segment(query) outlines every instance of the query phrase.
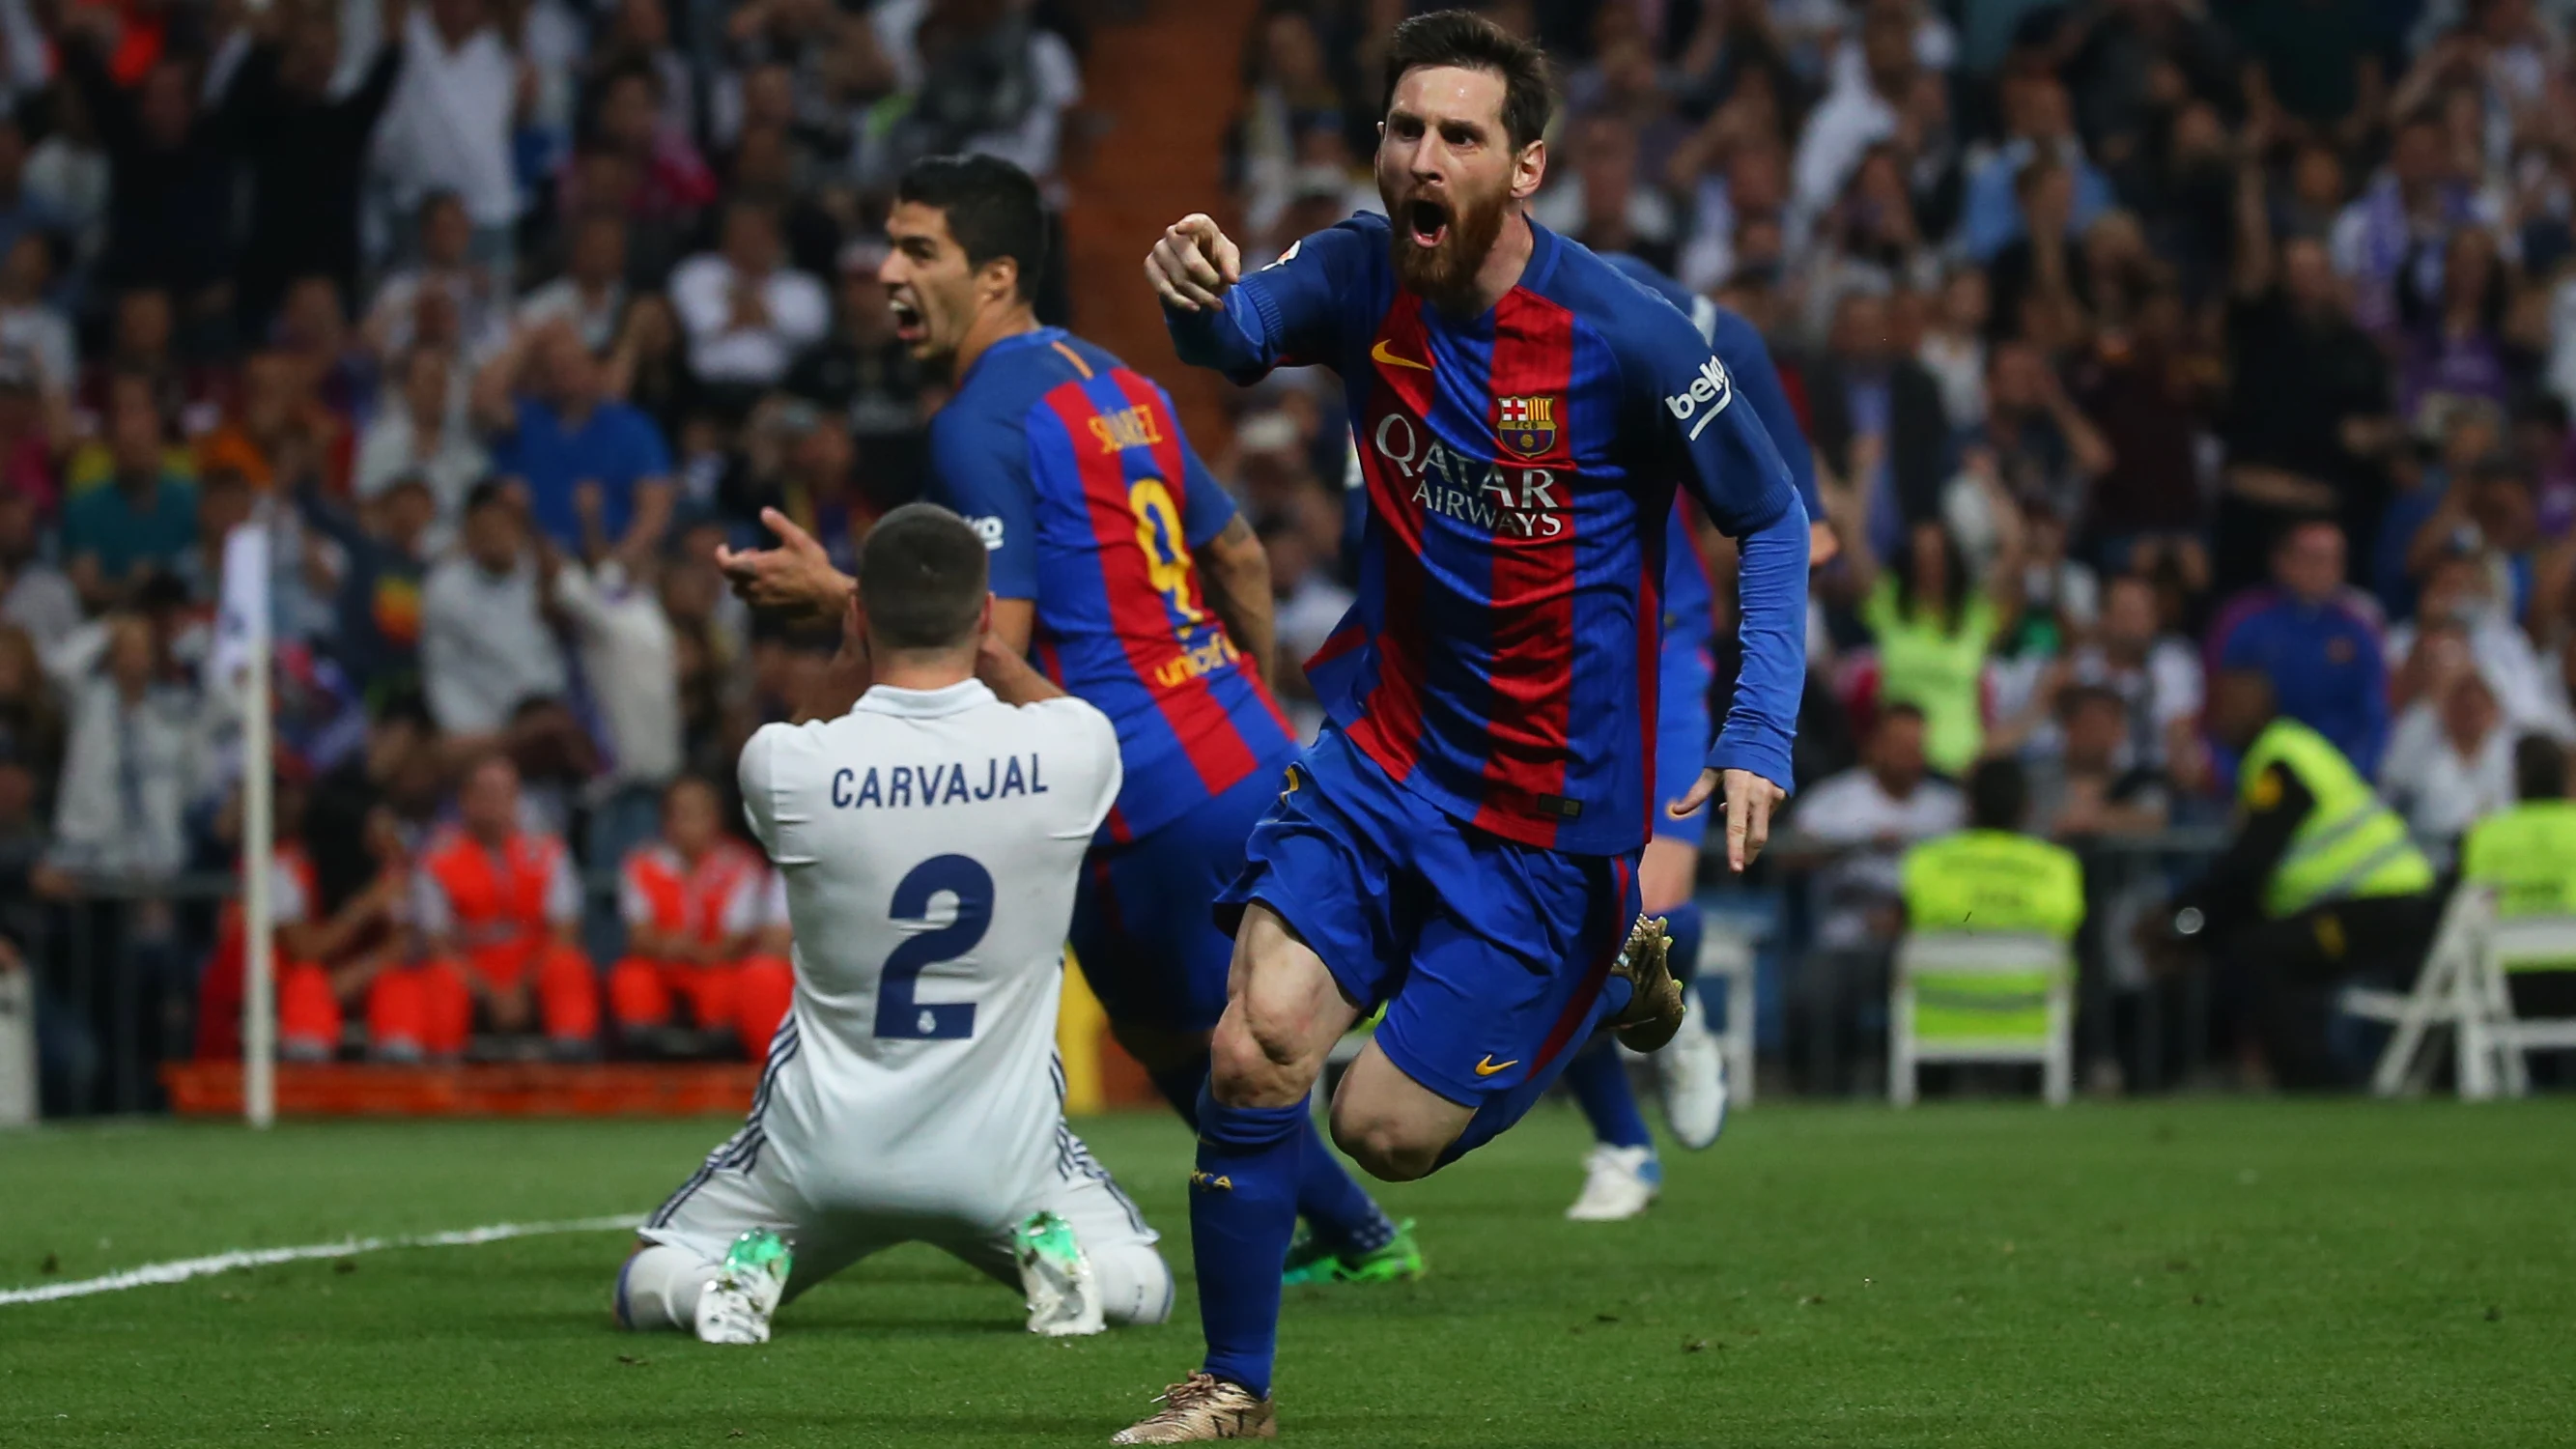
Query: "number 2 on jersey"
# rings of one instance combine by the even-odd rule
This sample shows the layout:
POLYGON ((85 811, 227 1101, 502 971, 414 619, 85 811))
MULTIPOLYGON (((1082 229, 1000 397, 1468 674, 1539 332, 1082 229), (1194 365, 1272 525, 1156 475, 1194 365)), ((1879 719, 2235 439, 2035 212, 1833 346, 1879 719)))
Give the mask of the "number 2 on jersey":
POLYGON ((928 859, 908 873, 895 889, 890 914, 897 921, 927 921, 931 902, 941 891, 955 895, 958 911, 953 922, 905 939, 885 960, 878 987, 874 1033, 879 1039, 960 1040, 972 1037, 975 1013, 974 1003, 919 1003, 914 996, 923 969, 964 955, 978 944, 990 926, 996 889, 987 869, 969 857, 951 854, 928 859))

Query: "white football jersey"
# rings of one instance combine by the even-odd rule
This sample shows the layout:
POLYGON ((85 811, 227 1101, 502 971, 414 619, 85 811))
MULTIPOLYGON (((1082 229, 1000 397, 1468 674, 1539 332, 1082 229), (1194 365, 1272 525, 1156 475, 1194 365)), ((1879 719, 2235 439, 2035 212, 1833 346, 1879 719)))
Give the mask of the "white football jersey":
POLYGON ((1122 777, 1114 726, 1093 706, 1069 697, 1013 708, 976 680, 929 692, 875 687, 838 720, 764 727, 746 744, 739 770, 748 821, 782 874, 795 943, 796 999, 747 1131, 766 1136, 809 1205, 1002 1224, 1024 1215, 1052 1179, 1062 1107, 1054 1044, 1064 944, 1084 853, 1119 792, 1122 777))

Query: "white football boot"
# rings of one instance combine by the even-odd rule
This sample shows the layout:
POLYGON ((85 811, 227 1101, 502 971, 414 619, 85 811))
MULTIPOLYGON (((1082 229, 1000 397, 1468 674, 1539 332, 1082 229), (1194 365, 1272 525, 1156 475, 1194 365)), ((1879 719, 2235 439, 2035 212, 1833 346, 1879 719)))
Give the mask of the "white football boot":
POLYGON ((1105 1330, 1104 1307, 1092 1267, 1067 1222, 1054 1212, 1041 1211, 1020 1224, 1012 1234, 1028 1311, 1027 1327, 1031 1333, 1053 1337, 1086 1336, 1105 1330))
POLYGON ((1619 1147, 1598 1143, 1584 1158, 1587 1176, 1580 1196, 1566 1211, 1567 1219, 1577 1221, 1623 1221, 1643 1214, 1660 1192, 1661 1169, 1651 1146, 1619 1147))
POLYGON ((1729 1095, 1725 1054, 1718 1036, 1707 1027, 1707 1016, 1693 987, 1693 1007, 1672 1041, 1652 1055, 1659 1095, 1670 1130, 1683 1147, 1696 1151, 1712 1146, 1724 1129, 1729 1095))
POLYGON ((792 1268, 793 1251, 781 1236, 764 1228, 744 1232, 732 1245, 718 1274, 701 1289, 694 1317, 696 1335, 702 1342, 727 1345, 758 1345, 770 1340, 770 1319, 781 1300, 792 1268))

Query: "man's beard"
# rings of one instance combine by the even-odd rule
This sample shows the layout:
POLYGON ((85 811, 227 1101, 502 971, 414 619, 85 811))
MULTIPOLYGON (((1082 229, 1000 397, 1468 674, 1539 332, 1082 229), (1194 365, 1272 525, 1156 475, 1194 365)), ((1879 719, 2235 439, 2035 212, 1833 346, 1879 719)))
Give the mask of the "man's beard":
POLYGON ((1435 303, 1462 300, 1472 295, 1474 279, 1497 240, 1511 205, 1507 192, 1483 204, 1462 196, 1446 210, 1446 230, 1431 248, 1416 244, 1406 214, 1415 204, 1410 202, 1389 207, 1396 224, 1390 240, 1392 264, 1400 284, 1435 303))

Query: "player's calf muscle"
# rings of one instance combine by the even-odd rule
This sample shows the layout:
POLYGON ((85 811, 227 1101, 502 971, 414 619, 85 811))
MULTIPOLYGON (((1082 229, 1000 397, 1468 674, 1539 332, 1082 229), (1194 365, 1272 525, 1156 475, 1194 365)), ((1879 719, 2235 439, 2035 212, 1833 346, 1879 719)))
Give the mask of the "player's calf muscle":
POLYGON ((1310 1091, 1332 1047, 1358 1016, 1319 957, 1287 930, 1277 916, 1257 904, 1247 909, 1238 933, 1226 1010, 1211 1041, 1211 1093, 1229 1106, 1264 1107, 1291 1105, 1310 1091))

